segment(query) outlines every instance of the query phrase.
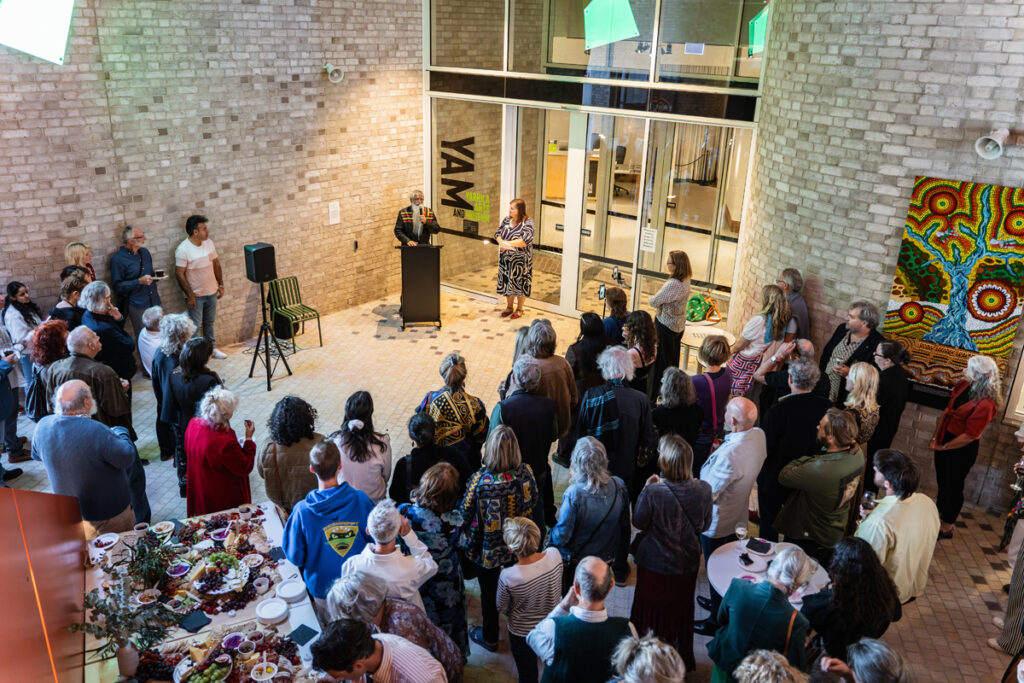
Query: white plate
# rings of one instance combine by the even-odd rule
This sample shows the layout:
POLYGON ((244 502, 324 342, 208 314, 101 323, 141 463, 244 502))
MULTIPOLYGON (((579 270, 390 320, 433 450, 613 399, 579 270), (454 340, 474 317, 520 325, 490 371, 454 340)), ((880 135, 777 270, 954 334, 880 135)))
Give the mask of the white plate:
POLYGON ((95 550, 108 551, 118 542, 119 538, 118 534, 114 533, 105 533, 92 540, 91 545, 95 550))
POLYGON ((151 529, 153 532, 160 536, 164 535, 169 534, 174 531, 174 523, 169 521, 163 521, 152 526, 151 529))
POLYGON ((749 558, 752 560, 752 564, 748 565, 744 564, 738 555, 737 558, 737 563, 744 571, 752 573, 763 573, 767 568, 767 561, 761 557, 753 555, 749 558))
POLYGON ((242 562, 248 565, 252 569, 258 568, 260 566, 264 563, 264 556, 258 553, 250 553, 242 558, 242 562))
POLYGON ((301 582, 293 580, 288 580, 279 584, 276 588, 276 595, 287 602, 291 603, 300 602, 305 595, 305 585, 301 582))
MULTIPOLYGON (((747 544, 749 544, 750 540, 755 540, 750 538, 744 545, 744 549, 750 554, 765 557, 769 557, 775 554, 775 544, 771 544, 771 542, 768 542, 771 546, 767 552, 758 552, 750 548, 747 544)), ((765 540, 763 539, 757 539, 760 540, 765 540)))
POLYGON ((289 612, 288 604, 283 600, 279 598, 271 598, 259 603, 256 608, 255 613, 260 622, 266 625, 271 625, 279 623, 287 619, 289 612))

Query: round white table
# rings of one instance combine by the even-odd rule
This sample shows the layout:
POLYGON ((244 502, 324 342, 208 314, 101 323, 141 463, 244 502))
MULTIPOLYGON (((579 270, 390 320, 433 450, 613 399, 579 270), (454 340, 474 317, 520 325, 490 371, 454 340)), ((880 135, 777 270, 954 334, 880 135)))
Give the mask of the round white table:
MULTIPOLYGON (((681 340, 682 356, 680 368, 688 370, 691 349, 698 350, 706 337, 714 335, 720 335, 726 337, 731 347, 735 342, 735 336, 722 328, 706 321, 687 323, 681 340)), ((700 372, 700 365, 698 361, 698 372, 700 372)))
MULTIPOLYGON (((755 572, 741 566, 739 556, 744 552, 746 540, 727 543, 714 551, 708 560, 707 569, 710 585, 721 595, 725 595, 733 578, 746 577, 754 583, 765 581, 766 571, 755 572)), ((791 604, 798 608, 802 603, 803 595, 816 593, 829 585, 829 575, 815 560, 811 559, 815 569, 807 586, 802 590, 796 591, 790 598, 791 604)), ((758 556, 753 553, 748 553, 753 560, 761 559, 766 563, 774 558, 775 554, 786 547, 796 547, 791 543, 773 543, 773 552, 769 557, 758 556)))

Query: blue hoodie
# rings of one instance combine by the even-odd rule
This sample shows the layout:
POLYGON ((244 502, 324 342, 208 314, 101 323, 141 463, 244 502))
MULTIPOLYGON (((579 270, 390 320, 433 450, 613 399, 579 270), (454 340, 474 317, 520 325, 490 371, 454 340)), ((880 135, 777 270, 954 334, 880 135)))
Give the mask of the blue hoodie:
POLYGON ((289 561, 302 568, 305 584, 314 597, 324 599, 335 579, 340 578, 342 565, 348 558, 358 556, 368 542, 373 542, 366 529, 367 518, 374 505, 366 494, 341 482, 338 486, 325 490, 314 490, 295 505, 286 523, 283 549, 289 561))

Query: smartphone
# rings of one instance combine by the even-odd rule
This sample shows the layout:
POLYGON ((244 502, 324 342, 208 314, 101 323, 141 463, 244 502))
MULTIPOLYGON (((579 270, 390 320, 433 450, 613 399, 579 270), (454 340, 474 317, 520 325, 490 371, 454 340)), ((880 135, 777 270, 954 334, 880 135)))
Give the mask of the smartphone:
POLYGON ((606 295, 606 285, 602 284, 599 287, 598 292, 598 296, 599 300, 604 300, 606 295))
POLYGON ((740 561, 745 565, 743 566, 749 566, 754 563, 754 562, 747 553, 742 553, 739 557, 740 561))

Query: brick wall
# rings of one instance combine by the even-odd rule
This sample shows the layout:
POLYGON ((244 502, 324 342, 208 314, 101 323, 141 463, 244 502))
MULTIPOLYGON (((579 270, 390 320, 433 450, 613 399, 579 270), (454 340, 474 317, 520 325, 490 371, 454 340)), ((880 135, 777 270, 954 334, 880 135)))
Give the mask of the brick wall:
MULTIPOLYGON (((781 266, 797 266, 809 277, 808 294, 816 344, 823 344, 854 298, 867 297, 884 308, 894 270, 914 176, 923 175, 1024 187, 1024 149, 1011 147, 999 161, 983 162, 972 150, 976 137, 1000 126, 1021 127, 1020 87, 1024 69, 1024 6, 1013 2, 986 0, 949 2, 868 0, 858 3, 781 0, 772 3, 774 15, 770 36, 757 151, 733 304, 740 313, 729 320, 737 329, 752 312, 760 285, 773 282, 781 266)), ((1012 444, 1012 427, 1000 424, 1001 414, 982 438, 981 455, 967 482, 967 500, 997 507, 1009 502, 1010 464, 1020 455, 1012 444)), ((895 446, 911 452, 921 466, 925 488, 934 489, 933 459, 927 447, 939 411, 909 405, 895 446)), ((1018 338, 1010 364, 1016 368, 1022 342, 1018 338)), ((1004 378, 1007 391, 1013 377, 1004 378)))
MULTIPOLYGON (((127 221, 144 229, 156 266, 170 268, 188 214, 206 214, 225 274, 227 294, 218 311, 218 339, 228 342, 253 336, 259 315, 258 288, 245 280, 242 244, 262 240, 276 245, 278 274, 298 275, 305 299, 323 312, 340 309, 399 289, 399 265, 390 228, 409 191, 421 182, 422 138, 421 3, 408 0, 388 4, 386 13, 376 3, 319 4, 301 0, 236 1, 220 0, 189 5, 149 1, 76 6, 64 67, 0 47, 0 280, 23 279, 45 311, 55 302, 65 243, 80 239, 91 243, 97 275, 105 279, 120 227, 127 221), (346 71, 343 83, 329 84, 321 67, 328 61, 346 71), (341 201, 341 224, 328 226, 328 201, 341 201)), ((181 310, 183 298, 171 279, 159 285, 166 309, 181 310)))

